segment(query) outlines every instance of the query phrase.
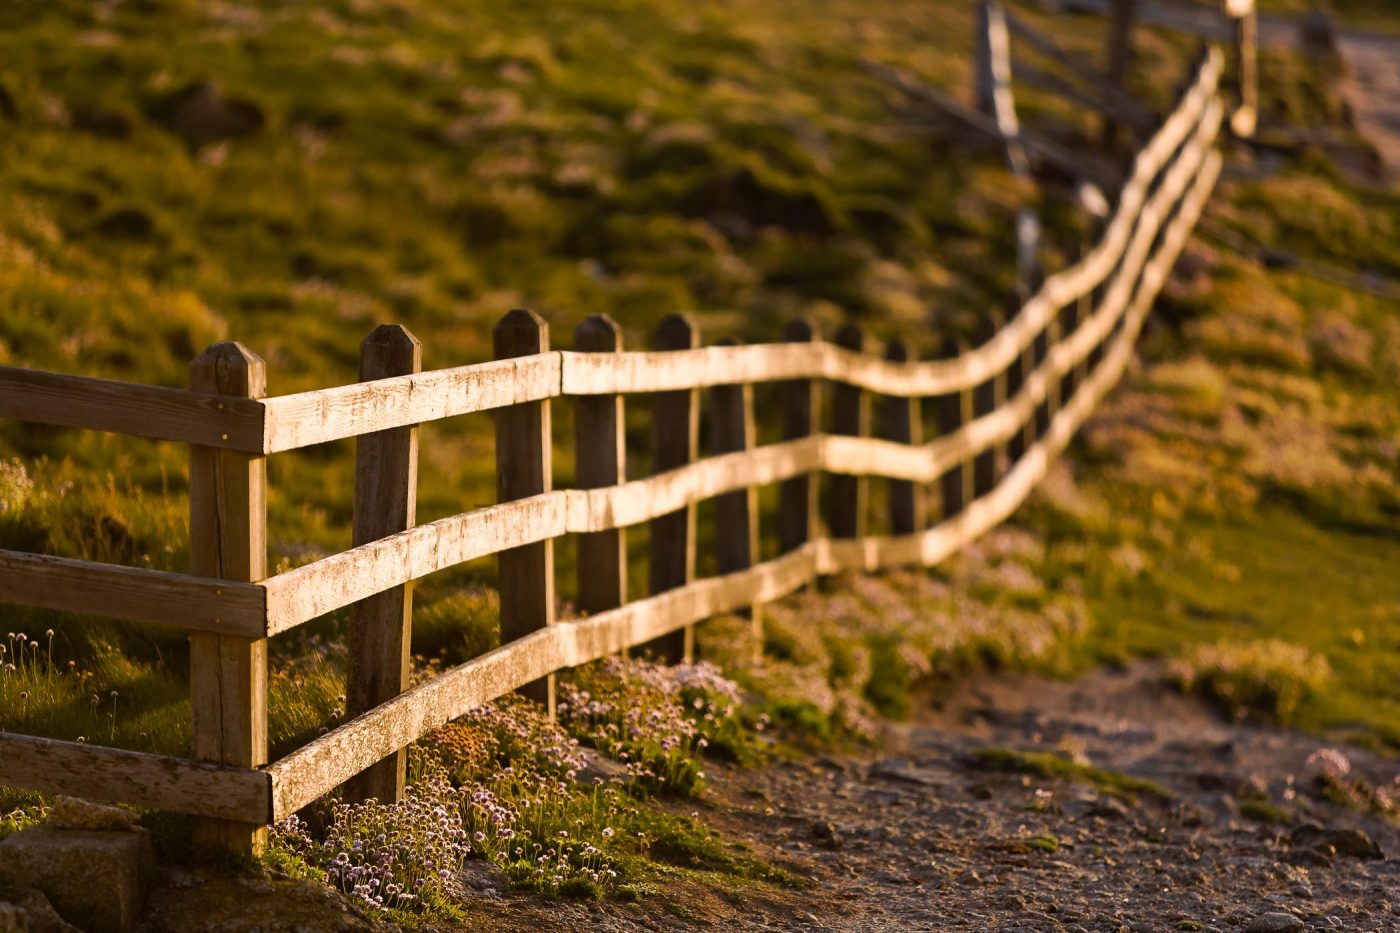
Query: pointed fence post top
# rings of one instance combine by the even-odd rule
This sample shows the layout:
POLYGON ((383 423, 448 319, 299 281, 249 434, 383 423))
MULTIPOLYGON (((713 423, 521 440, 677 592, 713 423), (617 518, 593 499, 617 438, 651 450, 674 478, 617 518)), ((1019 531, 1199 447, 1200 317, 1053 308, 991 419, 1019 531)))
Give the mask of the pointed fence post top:
POLYGON ((502 317, 493 330, 493 341, 495 356, 499 359, 543 353, 549 351, 549 325, 539 314, 529 309, 518 308, 510 311, 502 317))
POLYGON ((380 325, 363 340, 361 346, 360 377, 362 381, 420 371, 422 366, 422 344, 407 328, 399 324, 389 323, 380 325))
POLYGON ((221 341, 210 346, 189 364, 190 387, 195 390, 214 394, 235 395, 251 398, 260 398, 266 395, 266 367, 262 358, 237 341, 221 341))
POLYGON ((788 322, 784 329, 784 341, 792 343, 807 342, 816 342, 819 338, 818 331, 811 321, 804 317, 799 317, 788 322))
POLYGON ((653 333, 652 344, 653 349, 667 350, 694 349, 700 347, 700 329, 693 317, 684 313, 674 313, 662 319, 657 325, 653 333))
POLYGON ((573 346, 576 351, 585 352, 615 352, 623 350, 623 341, 621 329, 614 319, 604 313, 599 313, 588 316, 573 331, 573 346))
POLYGON ((853 322, 848 322, 839 329, 835 336, 835 343, 842 347, 860 352, 865 352, 867 348, 867 341, 864 328, 860 324, 853 322))

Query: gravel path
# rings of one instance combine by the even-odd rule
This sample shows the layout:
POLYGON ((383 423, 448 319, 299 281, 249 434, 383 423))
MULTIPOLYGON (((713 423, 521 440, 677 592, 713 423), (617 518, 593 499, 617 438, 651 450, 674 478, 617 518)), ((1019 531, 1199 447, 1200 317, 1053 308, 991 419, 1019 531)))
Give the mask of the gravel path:
MULTIPOLYGON (((755 770, 717 769, 703 813, 707 820, 806 880, 806 888, 709 891, 684 882, 636 905, 545 905, 517 896, 474 903, 468 929, 647 930, 704 929, 886 931, 967 929, 1036 931, 1305 930, 1400 931, 1400 862, 1375 855, 1400 853, 1400 828, 1394 821, 1322 801, 1303 779, 1319 739, 1283 730, 1223 723, 1205 708, 1163 689, 1155 668, 1143 665, 1067 683, 1028 678, 992 681, 963 688, 917 724, 893 732, 880 757, 831 757, 755 770), (978 748, 1069 751, 1102 767, 1161 783, 1169 796, 1142 795, 1133 803, 1085 784, 986 770, 973 760, 978 748), (1285 825, 1241 817, 1242 802, 1262 793, 1292 812, 1295 822, 1285 825)), ((1400 762, 1357 749, 1341 748, 1356 774, 1383 785, 1400 780, 1400 762)))

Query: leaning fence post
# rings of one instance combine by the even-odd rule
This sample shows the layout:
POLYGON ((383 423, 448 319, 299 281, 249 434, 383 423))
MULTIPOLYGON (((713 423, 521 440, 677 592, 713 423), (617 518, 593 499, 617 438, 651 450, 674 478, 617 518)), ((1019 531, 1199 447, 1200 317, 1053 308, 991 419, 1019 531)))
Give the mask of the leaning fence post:
MULTIPOLYGON (((355 603, 349 629, 349 660, 345 709, 349 719, 401 694, 409 685, 412 605, 412 583, 405 583, 355 603)), ((353 545, 365 544, 412 527, 415 523, 417 474, 417 427, 409 426, 375 432, 357 437, 353 545)), ((404 326, 386 323, 370 334, 361 344, 360 378, 361 382, 421 372, 422 344, 404 326)), ((351 802, 373 798, 386 803, 401 799, 406 785, 406 750, 399 751, 348 780, 344 792, 351 802)))
MULTIPOLYGON (((964 459, 949 467, 940 477, 943 519, 950 518, 962 512, 972 497, 970 464, 964 459)), ((965 389, 938 396, 938 427, 941 437, 955 434, 972 415, 972 389, 965 389)), ((961 355, 964 347, 955 339, 949 336, 940 349, 940 359, 954 359, 961 355)))
MULTIPOLYGON (((575 398, 575 439, 576 485, 583 489, 612 487, 625 481, 626 463, 624 410, 622 395, 585 395, 575 398)), ((621 606, 627 599, 627 549, 625 528, 615 528, 580 535, 577 562, 578 607, 583 613, 594 614, 621 606)), ((621 328, 607 314, 593 314, 577 326, 573 336, 573 350, 581 352, 622 352, 621 328)))
MULTIPOLYGON (((865 537, 867 525, 868 479, 864 476, 855 476, 836 473, 831 477, 828 525, 832 537, 840 539, 865 537)), ((832 434, 859 437, 870 436, 870 394, 854 385, 837 380, 832 391, 832 434)), ((838 332, 834 341, 838 346, 860 353, 865 353, 866 343, 864 331, 857 323, 847 323, 838 332)))
MULTIPOLYGON (((190 449, 190 568, 193 575, 254 583, 266 577, 266 457, 236 451, 192 445, 190 449)), ((194 758, 205 762, 255 769, 267 763, 267 640, 206 633, 190 634, 190 669, 194 758)), ((266 395, 265 362, 236 341, 215 343, 190 364, 190 386, 194 391, 257 399, 266 395)), ((194 845, 244 854, 259 852, 267 840, 265 826, 200 817, 191 824, 194 845)))
MULTIPOLYGON (((780 549, 784 553, 797 549, 810 541, 818 525, 818 473, 807 473, 784 480, 780 485, 780 506, 779 525, 780 549)), ((783 411, 782 437, 785 442, 811 436, 820 425, 820 396, 817 382, 810 379, 796 379, 785 382, 782 387, 783 411)), ((818 339, 816 331, 808 320, 800 319, 788 323, 783 336, 788 343, 811 343, 818 339)))
MULTIPOLYGON (((653 473, 660 473, 694 462, 697 455, 699 428, 698 389, 680 389, 655 393, 652 409, 653 473)), ((650 591, 653 595, 688 584, 694 579, 696 550, 695 537, 695 506, 693 502, 672 513, 653 519, 650 524, 650 591)), ((679 313, 668 316, 659 323, 653 335, 652 346, 655 350, 687 350, 699 347, 699 328, 690 317, 679 313)), ((694 650, 693 626, 687 627, 656 639, 644 646, 660 659, 675 662, 692 659, 694 650)))
MULTIPOLYGON (((924 516, 923 501, 923 485, 908 480, 890 479, 888 488, 890 527, 893 535, 911 535, 921 530, 924 516)), ((918 397, 887 396, 883 405, 882 432, 885 439, 915 447, 921 443, 922 424, 921 401, 918 397)), ((906 344, 898 339, 889 341, 886 347, 886 360, 901 364, 910 362, 910 354, 906 344)))
POLYGON ((1227 4, 1227 12, 1232 15, 1233 35, 1232 49, 1239 86, 1239 107, 1231 117, 1230 124, 1232 132, 1243 139, 1252 136, 1256 130, 1258 115, 1258 19, 1257 4, 1251 0, 1233 0, 1227 4))
MULTIPOLYGON (((1005 471, 1005 444, 995 444, 975 456, 973 464, 973 488, 974 498, 979 498, 991 492, 1005 471)), ((980 418, 993 413, 1006 401, 1007 371, 1001 370, 976 387, 973 392, 974 418, 980 418)), ((994 310, 983 319, 976 332, 976 345, 981 347, 994 338, 1001 325, 1001 314, 994 310)))
MULTIPOLYGON (((724 574, 749 569, 758 559, 759 539, 757 490, 753 485, 715 497, 715 543, 718 572, 724 574)), ((748 384, 715 385, 710 389, 711 435, 712 452, 718 455, 754 449, 756 441, 752 386, 748 384)), ((763 638, 759 606, 752 606, 740 615, 748 615, 751 621, 756 653, 761 655, 763 638)), ((720 346, 733 346, 733 340, 724 340, 720 346)))
MULTIPOLYGON (((1135 0, 1112 0, 1108 38, 1108 66, 1105 87, 1105 97, 1111 97, 1114 92, 1126 93, 1126 77, 1132 54, 1132 36, 1135 0)), ((1102 145, 1106 148, 1111 148, 1116 140, 1119 124, 1109 115, 1110 111, 1106 106, 1104 113, 1102 145)))
MULTIPOLYGON (((496 465, 498 501, 505 502, 546 493, 552 489, 551 409, 548 400, 526 402, 498 409, 495 418, 496 465)), ((554 623, 555 609, 554 552, 552 539, 499 552, 500 640, 503 645, 554 623)), ((494 355, 497 360, 549 352, 548 325, 536 312, 517 308, 506 314, 493 330, 494 355)), ((552 717, 554 710, 554 674, 523 686, 520 692, 544 705, 552 717)))

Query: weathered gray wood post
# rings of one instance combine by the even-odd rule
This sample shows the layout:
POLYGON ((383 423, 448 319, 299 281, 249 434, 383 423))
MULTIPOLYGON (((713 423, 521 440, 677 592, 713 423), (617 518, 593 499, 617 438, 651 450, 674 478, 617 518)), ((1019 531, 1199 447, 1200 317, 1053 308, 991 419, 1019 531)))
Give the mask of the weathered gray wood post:
MULTIPOLYGON (((997 443, 975 456, 973 463, 973 488, 974 498, 979 498, 992 491, 1005 471, 1005 446, 997 443)), ((1006 400, 1006 371, 1002 370, 974 388, 973 395, 974 417, 978 418, 994 413, 1006 400)), ((991 311, 981 322, 976 333, 976 346, 983 346, 993 338, 1001 327, 1001 314, 997 311, 991 311)))
MULTIPOLYGON (((971 465, 966 459, 946 469, 940 478, 943 518, 949 518, 961 513, 972 498, 972 486, 971 465)), ((956 433, 972 417, 973 403, 971 388, 938 396, 938 427, 941 437, 956 433)), ((940 357, 944 359, 954 359, 962 353, 964 348, 956 339, 948 337, 940 348, 940 357)))
MULTIPOLYGON (((1115 93, 1126 94, 1126 79, 1132 56, 1132 33, 1134 22, 1134 0, 1112 0, 1107 45, 1107 55, 1108 65, 1105 86, 1105 99, 1110 101, 1115 93)), ((1116 142, 1118 131, 1118 122, 1110 115, 1111 111, 1107 102, 1104 111, 1102 145, 1106 148, 1112 148, 1116 142)))
MULTIPOLYGON (((715 497, 715 543, 718 572, 725 574, 747 569, 758 561, 759 546, 757 487, 750 486, 715 497)), ((756 444, 752 386, 747 383, 712 386, 709 393, 711 420, 710 440, 713 455, 752 450, 756 444)), ((763 637, 760 606, 755 605, 739 612, 751 619, 756 653, 761 654, 763 637)), ((733 346, 733 340, 723 340, 720 346, 733 346)))
MULTIPOLYGON (((888 503, 891 532, 895 535, 910 535, 922 530, 924 521, 924 490, 922 485, 908 480, 893 479, 888 481, 888 503)), ((917 447, 922 441, 922 401, 917 397, 887 396, 884 401, 881 433, 886 440, 917 447)), ((895 363, 908 363, 912 358, 907 346, 902 340, 890 340, 886 347, 886 359, 895 363)))
MULTIPOLYGON (((586 395, 575 398, 575 439, 576 485, 584 489, 612 487, 626 481, 626 465, 624 403, 621 395, 586 395)), ((627 599, 628 561, 625 529, 617 528, 580 535, 577 559, 578 608, 584 613, 594 614, 621 606, 627 599)), ((623 348, 621 331, 615 321, 605 314, 593 314, 578 325, 573 334, 573 349, 582 352, 621 352, 623 348)))
MULTIPOLYGON (((549 492, 552 488, 551 408, 547 399, 497 409, 495 418, 496 460, 498 501, 505 502, 549 492)), ((547 540, 506 550, 499 553, 500 639, 503 644, 555 623, 554 541, 547 540)), ((505 315, 492 331, 496 360, 545 353, 549 348, 549 325, 535 312, 516 308, 505 315)), ((520 692, 544 705, 552 717, 555 703, 554 674, 523 686, 520 692)))
MULTIPOLYGON (((254 583, 266 578, 266 457, 230 450, 192 445, 190 449, 190 570, 193 575, 254 583)), ((255 769, 267 763, 267 640, 208 633, 190 634, 190 668, 194 757, 200 761, 255 769)), ((236 341, 213 344, 190 364, 190 387, 201 392, 256 399, 266 396, 265 362, 236 341)), ((260 851, 266 842, 265 826, 199 817, 191 823, 195 848, 250 854, 260 851)))
MULTIPOLYGON (((832 537, 844 539, 865 537, 867 528, 868 496, 868 479, 864 476, 833 474, 830 481, 828 527, 832 537)), ((870 435, 871 403, 868 393, 853 385, 836 381, 832 390, 832 433, 839 435, 863 437, 870 435)), ((860 353, 866 352, 866 338, 863 330, 858 324, 848 323, 837 332, 835 343, 845 349, 860 353)))
MULTIPOLYGON (((780 484, 780 508, 779 525, 780 549, 784 553, 797 549, 811 540, 818 527, 819 474, 808 473, 785 480, 780 484)), ((786 442, 813 435, 820 424, 820 402, 819 383, 808 378, 786 381, 782 387, 783 411, 782 436, 786 442)), ((790 343, 810 343, 819 339, 816 331, 809 321, 799 319, 788 323, 783 338, 790 343)))
MULTIPOLYGON (((695 388, 655 393, 652 407, 653 473, 660 473, 694 462, 697 455, 699 428, 699 393, 695 388)), ((686 585, 695 578, 695 504, 690 504, 675 512, 653 519, 650 524, 650 593, 655 594, 686 585)), ((682 314, 673 314, 662 320, 654 332, 652 346, 654 350, 684 350, 699 348, 699 329, 693 320, 682 314)), ((693 657, 694 637, 692 625, 655 640, 642 647, 664 660, 679 662, 693 657)))
MULTIPOLYGON (((403 693, 409 686, 412 606, 412 583, 402 584, 354 604, 349 629, 349 663, 345 705, 347 720, 403 693)), ((408 425, 357 437, 353 543, 359 546, 407 529, 415 525, 417 481, 417 427, 408 425)), ((422 344, 402 325, 386 324, 373 331, 361 344, 360 381, 368 381, 420 372, 422 367, 422 344)), ((345 795, 351 802, 373 798, 385 802, 401 800, 406 784, 406 750, 401 750, 346 782, 345 795)))

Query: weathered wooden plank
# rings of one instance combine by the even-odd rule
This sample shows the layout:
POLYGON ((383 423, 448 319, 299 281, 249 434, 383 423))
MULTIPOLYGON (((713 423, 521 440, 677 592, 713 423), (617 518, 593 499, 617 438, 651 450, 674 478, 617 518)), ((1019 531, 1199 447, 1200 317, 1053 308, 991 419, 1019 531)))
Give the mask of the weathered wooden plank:
MULTIPOLYGON (((550 402, 542 400, 521 403, 496 410, 496 474, 499 503, 550 493, 552 486, 552 430, 550 402)), ((499 554, 498 588, 500 600, 500 639, 503 644, 554 624, 555 617, 554 541, 548 539, 506 550, 499 554)), ((498 359, 545 354, 549 349, 549 325, 535 312, 517 308, 506 314, 493 330, 494 351, 498 359)), ((555 685, 552 673, 522 687, 521 692, 545 706, 552 719, 555 705, 555 685)))
POLYGON ((278 635, 314 618, 400 584, 455 565, 565 534, 569 495, 563 491, 556 491, 414 526, 407 531, 345 551, 266 579, 269 634, 278 635))
POLYGON ((816 568, 816 545, 809 546, 738 573, 699 581, 581 620, 541 629, 454 668, 322 736, 271 766, 275 819, 296 811, 358 770, 494 698, 559 668, 576 666, 635 645, 651 642, 701 619, 751 603, 776 599, 813 578, 816 568))
MULTIPOLYGON (((409 686, 412 619, 412 583, 405 582, 354 604, 348 632, 348 666, 345 710, 352 717, 402 693, 409 686)), ((353 542, 359 546, 403 531, 415 525, 416 516, 418 443, 417 427, 407 426, 362 435, 357 439, 353 542)), ((422 367, 422 344, 402 325, 382 324, 361 343, 360 379, 365 381, 417 373, 422 367)), ((402 749, 346 782, 345 798, 355 802, 373 799, 383 802, 400 801, 406 785, 406 754, 402 749)))
POLYGON ((1129 126, 1137 136, 1146 137, 1155 127, 1156 117, 1144 106, 1133 100, 1126 92, 1107 84, 1095 89, 1099 93, 1081 88, 1053 74, 1028 64, 1021 63, 1017 65, 1018 79, 1022 82, 1052 93, 1080 106, 1099 112, 1103 117, 1129 126))
MULTIPOLYGON (((1145 0, 1133 0, 1135 17, 1145 25, 1156 26, 1182 32, 1212 41, 1228 41, 1229 36, 1226 16, 1237 15, 1230 12, 1230 6, 1243 7, 1237 0, 1228 0, 1224 17, 1219 10, 1202 7, 1193 8, 1187 4, 1149 2, 1145 0)), ((1070 11, 1112 16, 1114 0, 1061 0, 1061 5, 1070 11)))
POLYGON ((258 638, 265 632, 265 594, 262 586, 140 568, 135 568, 12 551, 0 550, 0 601, 20 605, 154 623, 191 630, 258 638))
MULTIPOLYGON (((865 475, 839 474, 832 475, 829 482, 828 527, 831 536, 837 538, 858 538, 866 535, 868 512, 868 482, 865 475)), ((832 416, 831 433, 838 436, 865 437, 871 433, 871 403, 869 394, 857 386, 844 382, 836 382, 832 387, 832 416)), ((843 326, 836 336, 837 345, 861 355, 866 352, 866 337, 862 327, 852 322, 843 326)))
MULTIPOLYGON (((699 423, 699 396, 695 387, 658 392, 652 402, 652 471, 660 473, 687 466, 696 460, 698 453, 699 423)), ((653 595, 687 585, 694 579, 696 558, 696 510, 692 502, 671 513, 653 519, 650 526, 649 592, 653 595)), ((698 349, 700 338, 698 326, 685 314, 673 314, 662 320, 653 334, 653 350, 663 357, 672 353, 678 356, 698 349)), ((694 637, 692 629, 684 628, 642 647, 662 659, 674 662, 692 659, 694 651, 694 637)), ((740 348, 720 347, 721 351, 730 352, 740 348)))
POLYGON ((979 7, 978 25, 979 51, 979 102, 982 110, 994 117, 998 132, 1003 141, 1010 170, 1018 178, 1031 179, 1031 169, 1014 104, 1009 37, 1004 11, 999 3, 984 1, 979 7))
MULTIPOLYGON (((801 547, 816 535, 819 525, 819 476, 807 472, 783 480, 780 487, 779 544, 781 552, 785 553, 801 547)), ((820 392, 818 384, 813 379, 791 379, 782 384, 782 437, 786 442, 813 436, 820 429, 820 392)), ((788 323, 783 337, 790 343, 812 343, 817 341, 817 333, 810 321, 799 319, 788 323)))
POLYGON ((272 819, 270 775, 263 771, 228 767, 84 743, 0 732, 0 785, 155 808, 229 821, 242 825, 269 823, 272 819))
MULTIPOLYGON (((583 489, 614 488, 626 482, 626 454, 623 398, 620 394, 579 396, 575 400, 575 445, 576 485, 583 489)), ((628 568, 626 533, 622 527, 581 534, 578 545, 577 572, 578 606, 581 612, 591 615, 621 606, 627 600, 628 568)), ((623 348, 621 329, 613 319, 603 313, 587 317, 574 331, 574 350, 582 352, 622 353, 623 348)))
POLYGON ((821 374, 825 363, 823 346, 815 343, 785 343, 736 346, 686 347, 674 351, 653 347, 652 352, 632 352, 621 355, 601 352, 563 352, 562 357, 562 390, 564 394, 575 395, 678 391, 735 383, 748 383, 815 377, 821 374))
POLYGON ((0 366, 0 416, 27 422, 69 426, 140 437, 188 442, 206 446, 257 452, 262 450, 264 411, 261 401, 202 392, 4 366, 0 366))
POLYGON ((266 419, 262 450, 269 453, 290 450, 358 435, 548 399, 560 395, 560 354, 543 350, 537 354, 389 378, 265 399, 266 419))
MULTIPOLYGON (((194 445, 190 450, 190 565, 195 575, 255 583, 266 577, 266 460, 261 455, 194 445)), ((193 632, 190 637, 190 658, 194 756, 197 760, 241 768, 255 768, 267 763, 267 639, 193 632)), ((265 365, 261 359, 236 342, 221 342, 210 347, 190 364, 190 385, 197 391, 256 399, 265 395, 265 365)), ((259 852, 266 841, 266 827, 261 824, 200 819, 191 826, 195 844, 246 854, 259 852)))
MULTIPOLYGON (((916 399, 893 396, 884 398, 881 425, 881 436, 892 442, 919 450, 923 422, 920 402, 916 399)), ((921 529, 924 521, 923 484, 907 480, 894 479, 889 481, 888 500, 889 520, 892 533, 896 535, 912 534, 921 529)), ((896 364, 906 364, 911 361, 908 347, 903 341, 894 340, 886 344, 886 359, 896 364)))
MULTIPOLYGON (((749 569, 759 558, 759 536, 757 488, 750 484, 719 496, 715 502, 715 548, 718 572, 722 575, 749 569)), ((756 431, 754 419, 752 385, 717 385, 710 389, 711 428, 710 437, 712 451, 719 455, 750 451, 756 447, 756 431)), ((739 611, 750 619, 756 652, 761 655, 763 639, 761 615, 758 605, 740 606, 739 611)))

